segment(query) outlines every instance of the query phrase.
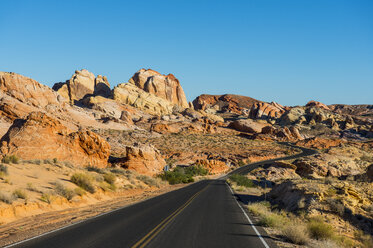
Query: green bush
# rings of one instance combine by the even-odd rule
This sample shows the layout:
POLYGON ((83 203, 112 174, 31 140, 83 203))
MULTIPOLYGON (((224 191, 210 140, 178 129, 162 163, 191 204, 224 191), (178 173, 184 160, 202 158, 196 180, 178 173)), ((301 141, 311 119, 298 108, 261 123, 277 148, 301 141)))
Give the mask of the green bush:
POLYGON ((177 167, 172 171, 167 171, 160 175, 160 179, 168 181, 171 184, 187 183, 194 182, 193 176, 204 176, 208 174, 208 170, 199 165, 194 165, 196 166, 182 167, 177 167))
POLYGON ((246 176, 239 174, 234 174, 229 177, 229 179, 233 182, 235 182, 238 186, 251 187, 255 187, 255 185, 252 180, 248 179, 246 176))
POLYGON ((309 234, 305 225, 301 223, 291 223, 283 227, 282 231, 282 235, 286 238, 285 239, 295 244, 302 245, 304 245, 308 243, 309 241, 309 234))
POLYGON ((11 163, 18 164, 19 160, 19 158, 15 155, 11 155, 9 156, 7 155, 2 158, 2 162, 7 164, 11 163))
POLYGON ((334 231, 332 226, 328 224, 327 224, 320 218, 311 218, 308 224, 308 229, 310 234, 312 238, 319 239, 329 239, 334 235, 334 231))
POLYGON ((91 177, 85 174, 81 173, 75 173, 75 174, 71 176, 71 181, 78 186, 87 191, 91 193, 95 193, 95 187, 93 186, 92 179, 91 177))
POLYGON ((52 202, 52 198, 53 198, 52 194, 47 193, 43 193, 40 199, 40 200, 49 204, 52 202))

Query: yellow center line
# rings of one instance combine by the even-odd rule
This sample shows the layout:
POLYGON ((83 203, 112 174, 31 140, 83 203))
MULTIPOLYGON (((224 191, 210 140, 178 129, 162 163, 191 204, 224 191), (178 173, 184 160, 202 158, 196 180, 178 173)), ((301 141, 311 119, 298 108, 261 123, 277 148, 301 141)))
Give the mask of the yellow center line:
POLYGON ((166 227, 169 222, 170 222, 186 208, 193 200, 195 198, 210 185, 205 186, 203 189, 196 193, 185 203, 170 215, 166 218, 154 228, 146 235, 131 247, 132 248, 138 248, 136 247, 142 248, 146 246, 158 233, 166 227))

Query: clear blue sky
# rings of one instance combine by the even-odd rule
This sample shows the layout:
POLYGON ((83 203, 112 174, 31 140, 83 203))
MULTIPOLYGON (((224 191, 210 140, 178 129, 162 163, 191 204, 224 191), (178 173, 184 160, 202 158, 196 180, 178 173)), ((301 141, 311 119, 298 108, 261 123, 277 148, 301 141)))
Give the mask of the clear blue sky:
POLYGON ((126 81, 140 68, 151 68, 165 74, 172 73, 180 80, 189 101, 201 94, 219 94, 230 93, 244 95, 266 101, 276 101, 285 105, 302 105, 312 99, 326 103, 373 104, 373 1, 352 0, 348 1, 309 0, 203 1, 133 1, 30 1, 5 0, 0 2, 1 13, 0 18, 0 71, 12 71, 31 77, 48 86, 71 77, 75 69, 85 68, 96 74, 106 75, 113 86, 126 81))

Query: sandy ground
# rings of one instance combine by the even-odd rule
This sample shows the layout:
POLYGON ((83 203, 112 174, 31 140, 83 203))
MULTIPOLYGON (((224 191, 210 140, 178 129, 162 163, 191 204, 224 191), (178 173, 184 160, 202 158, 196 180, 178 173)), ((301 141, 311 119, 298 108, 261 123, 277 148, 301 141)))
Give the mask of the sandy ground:
POLYGON ((111 211, 161 194, 184 187, 186 185, 172 185, 174 186, 169 186, 158 189, 135 189, 120 193, 123 195, 110 200, 86 206, 65 209, 65 210, 54 211, 23 218, 0 226, 0 246, 3 246, 35 236, 55 229, 81 221, 103 213, 111 211))

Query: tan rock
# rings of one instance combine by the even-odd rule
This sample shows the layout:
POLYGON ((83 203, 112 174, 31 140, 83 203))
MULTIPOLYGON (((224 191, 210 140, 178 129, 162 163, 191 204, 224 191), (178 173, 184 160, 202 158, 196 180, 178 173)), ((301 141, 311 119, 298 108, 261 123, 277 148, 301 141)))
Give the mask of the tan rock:
POLYGON ((285 112, 285 108, 277 103, 273 102, 272 103, 258 102, 253 105, 251 109, 249 114, 250 118, 257 119, 276 119, 281 117, 281 115, 285 112))
POLYGON ((31 106, 39 107, 43 108, 51 104, 59 105, 60 103, 58 100, 57 94, 53 92, 53 90, 48 87, 43 85, 32 79, 15 73, 0 72, 0 91, 9 96, 20 101, 21 102, 31 106))
POLYGON ((175 77, 173 74, 163 75, 153 70, 149 69, 145 70, 146 69, 141 69, 133 75, 133 76, 129 81, 129 83, 135 85, 141 89, 147 92, 157 96, 183 108, 188 108, 189 105, 186 99, 185 94, 181 86, 179 81, 175 77))
POLYGON ((230 123, 228 127, 232 128, 238 131, 253 133, 261 133, 263 128, 268 125, 256 122, 250 119, 239 119, 241 120, 232 121, 234 122, 230 123))
POLYGON ((313 107, 322 108, 326 110, 330 110, 330 108, 326 105, 320 102, 311 100, 312 101, 310 101, 304 106, 309 107, 313 107))
POLYGON ((226 164, 225 162, 219 160, 207 159, 200 159, 196 161, 196 164, 201 166, 205 168, 209 171, 209 174, 220 174, 224 173, 229 170, 229 168, 226 164))
POLYGON ((135 144, 134 146, 126 146, 126 156, 118 160, 118 164, 126 169, 133 170, 141 174, 150 175, 155 175, 161 172, 166 164, 165 160, 164 160, 159 151, 155 148, 151 146, 135 144))
POLYGON ((144 91, 132 84, 126 83, 128 84, 120 84, 114 88, 113 93, 114 100, 122 103, 130 105, 150 114, 155 115, 168 115, 172 114, 174 105, 168 101, 149 93, 144 91))
POLYGON ((51 159, 55 158, 61 161, 67 161, 77 166, 87 166, 106 167, 110 151, 110 145, 98 135, 90 131, 84 131, 72 132, 58 121, 41 112, 31 112, 25 120, 17 119, 9 129, 7 133, 2 137, 0 149, 3 155, 16 155, 22 159, 28 160, 31 159, 51 159))

